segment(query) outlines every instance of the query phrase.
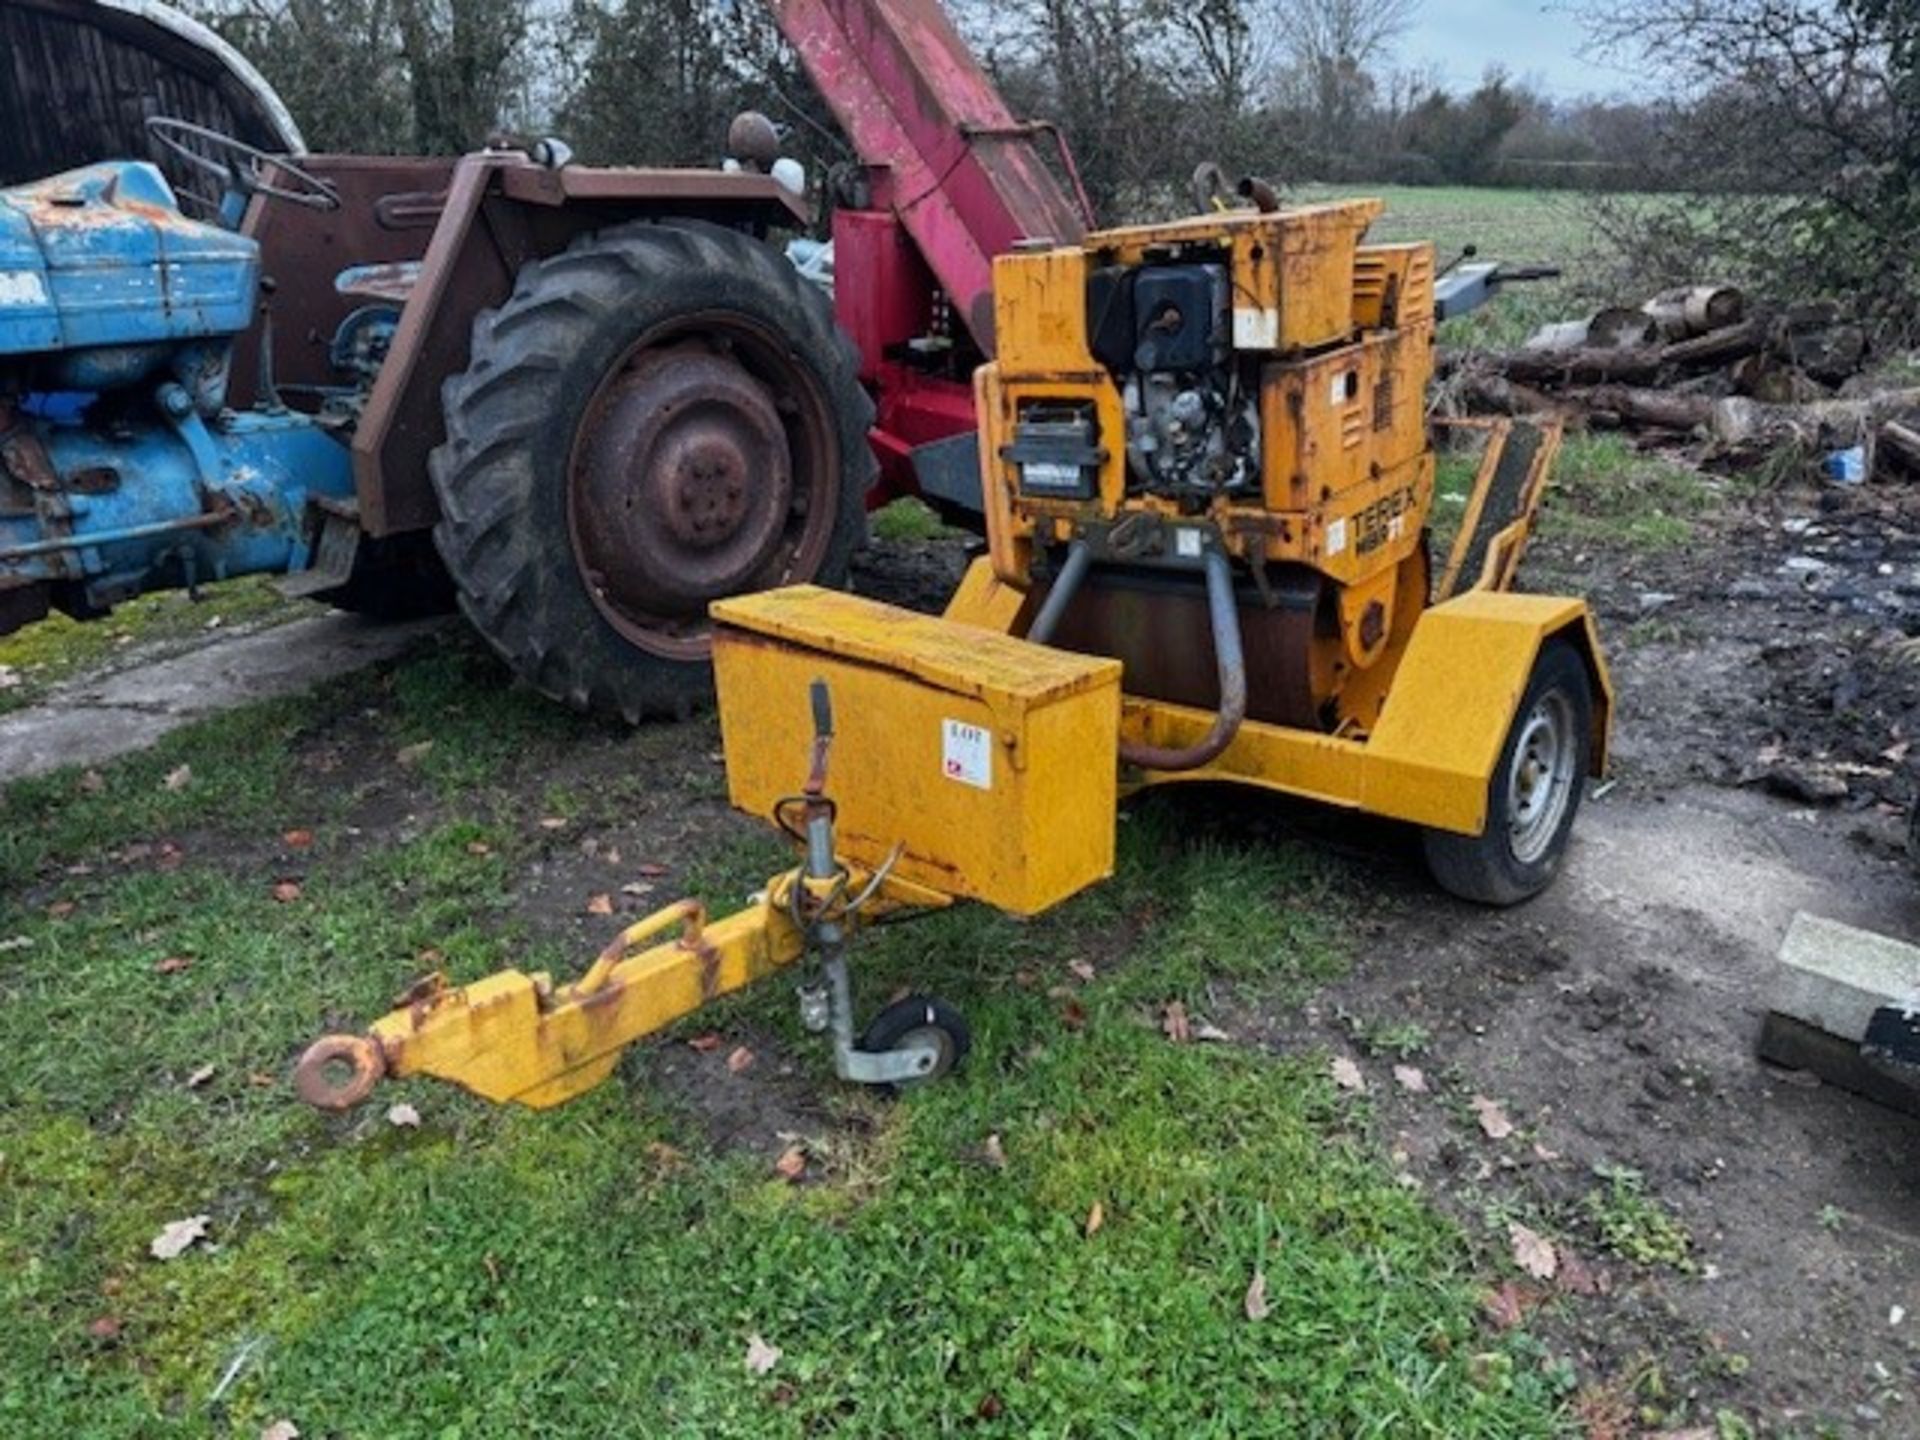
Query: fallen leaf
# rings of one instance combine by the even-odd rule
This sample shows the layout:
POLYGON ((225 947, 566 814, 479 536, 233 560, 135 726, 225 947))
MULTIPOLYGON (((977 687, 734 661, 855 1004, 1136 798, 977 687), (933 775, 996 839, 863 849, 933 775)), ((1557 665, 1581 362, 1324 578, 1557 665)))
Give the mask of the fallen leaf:
POLYGON ((1182 1044, 1191 1042, 1191 1028, 1183 1002, 1176 999, 1166 1003, 1163 1009, 1162 1030, 1166 1037, 1175 1044, 1182 1044))
POLYGON ((1501 1103, 1483 1095, 1474 1095, 1470 1104, 1486 1137, 1496 1140, 1504 1139, 1513 1133, 1514 1126, 1506 1114, 1501 1103))
POLYGON ((1561 1158, 1560 1152, 1551 1149, 1536 1140, 1531 1147, 1534 1157, 1544 1163, 1551 1163, 1561 1158))
POLYGON ((272 889, 272 898, 279 903, 291 903, 300 899, 303 892, 302 883, 292 880, 282 880, 275 883, 272 889))
POLYGON ((0 953, 11 952, 31 948, 33 944, 32 938, 25 935, 15 935, 0 940, 0 953))
POLYGON ((1191 1033, 1195 1041, 1211 1043, 1230 1043, 1231 1037, 1225 1030, 1208 1022, 1203 1021, 1192 1026, 1191 1033))
POLYGON ((293 829, 283 833, 283 843, 286 847, 294 849, 305 849, 311 847, 314 837, 310 829, 293 829))
POLYGON ((484 857, 492 854, 492 846, 486 842, 480 841, 472 841, 467 844, 466 850, 469 855, 477 857, 484 857))
POLYGON ((1516 1221, 1509 1223, 1508 1229, 1512 1258, 1523 1271, 1537 1279, 1551 1280, 1558 1270, 1558 1257, 1554 1245, 1528 1226, 1516 1221))
POLYGON ((1060 1015, 1062 1022, 1068 1029, 1077 1031, 1083 1029, 1087 1021, 1087 1011, 1077 1000, 1068 999, 1062 1004, 1060 1015))
POLYGON ((1366 1082, 1356 1063, 1350 1057, 1340 1056, 1332 1059, 1330 1066, 1330 1072, 1334 1083, 1342 1089, 1363 1094, 1367 1088, 1366 1082))
POLYGON ((390 1107, 386 1113, 386 1118, 389 1124, 396 1127, 419 1128, 422 1119, 416 1107, 406 1102, 399 1102, 390 1107))
POLYGON ((1406 1065, 1395 1065, 1392 1071, 1395 1081, 1404 1089, 1412 1093, 1421 1094, 1428 1093, 1429 1089, 1424 1072, 1417 1067, 1406 1065))
POLYGON ((247 1083, 254 1088, 272 1088, 278 1085, 279 1081, 277 1077, 269 1073, 256 1071, 249 1074, 247 1083))
POLYGON ((983 1146, 983 1156, 987 1163, 995 1169, 1006 1169, 1007 1162, 1000 1135, 996 1132, 988 1135, 983 1146))
POLYGON ((149 1250, 153 1258, 160 1260, 171 1260, 207 1235, 210 1215, 202 1214, 167 1223, 150 1243, 149 1250))
POLYGON ((55 920, 64 919, 72 915, 77 909, 77 903, 69 900, 59 900, 48 905, 45 912, 48 917, 55 920))
POLYGON ((647 878, 661 878, 669 873, 669 867, 663 864, 652 862, 643 862, 636 866, 636 872, 641 876, 647 878))
POLYGON ((1609 1288, 1607 1277, 1589 1266, 1578 1253, 1561 1244, 1557 1250, 1559 1265, 1557 1283, 1561 1291, 1578 1296, 1591 1297, 1606 1293, 1609 1288))
POLYGON ((976 1415, 983 1420, 991 1421, 1000 1418, 1004 1411, 1004 1404, 997 1394, 989 1392, 979 1403, 976 1409, 976 1415))
POLYGON ((217 1067, 212 1064, 205 1064, 192 1071, 185 1080, 185 1086, 190 1089, 196 1089, 208 1082, 216 1074, 217 1067))
POLYGON ((78 782, 78 787, 83 794, 100 794, 105 788, 105 779, 98 770, 89 769, 82 774, 78 782))
POLYGON ((1090 1238, 1103 1228, 1105 1219, 1103 1203, 1097 1200, 1093 1204, 1084 1223, 1084 1235, 1090 1238))
POLYGON ((638 897, 653 893, 655 888, 651 883, 643 881, 630 881, 621 886, 621 893, 638 897))
POLYGON ((289 1420, 282 1419, 269 1424, 260 1431, 259 1440, 297 1440, 301 1433, 295 1424, 289 1420))
POLYGON ((595 894, 589 898, 585 908, 588 914, 598 916, 610 916, 613 912, 613 902, 610 894, 604 892, 595 894))
POLYGON ((789 1146, 776 1160, 773 1167, 776 1173, 790 1182, 798 1182, 806 1172, 807 1158, 804 1148, 797 1144, 789 1146))
POLYGON ((749 1337, 745 1358, 745 1366, 752 1375, 765 1376, 778 1364, 784 1353, 781 1349, 768 1343, 757 1333, 749 1337))
POLYGON ((683 1153, 675 1147, 663 1141, 655 1141, 648 1143, 647 1150, 649 1155, 662 1170, 670 1170, 676 1168, 684 1162, 683 1153))
POLYGON ((401 748, 396 754, 396 762, 403 768, 414 768, 434 749, 434 740, 425 740, 401 748))
POLYGON ((153 969, 156 973, 164 975, 179 973, 188 969, 193 964, 191 957, 179 956, 168 956, 154 963, 153 969))
POLYGON ((162 782, 162 789, 172 793, 182 792, 192 781, 193 775, 191 765, 183 764, 166 774, 162 782))
POLYGON ((737 1047, 729 1053, 725 1063, 729 1073, 738 1074, 752 1066, 755 1060, 755 1053, 749 1048, 743 1045, 737 1047))
POLYGON ((1267 1281, 1263 1270, 1256 1269, 1244 1294, 1243 1307, 1247 1320, 1255 1322, 1268 1318, 1269 1306, 1267 1299, 1267 1281))
POLYGON ((690 1048, 699 1053, 709 1053, 717 1049, 722 1043, 721 1037, 716 1033, 709 1032, 693 1037, 686 1042, 690 1048))
POLYGON ((565 817, 549 816, 537 820, 539 828, 551 831, 556 831, 566 828, 569 822, 565 817))
POLYGON ((1097 973, 1094 966, 1089 962, 1083 959, 1076 959, 1068 963, 1068 968, 1071 974, 1084 983, 1090 983, 1094 981, 1097 973))
POLYGON ((121 1332, 122 1322, 117 1316, 105 1315, 94 1319, 88 1326, 88 1332, 94 1339, 111 1341, 117 1339, 121 1332))
POLYGON ((1542 1297, 1530 1287, 1520 1286, 1509 1280, 1483 1298, 1482 1308, 1488 1319, 1498 1330, 1512 1329, 1522 1323, 1528 1310, 1538 1305, 1542 1297))

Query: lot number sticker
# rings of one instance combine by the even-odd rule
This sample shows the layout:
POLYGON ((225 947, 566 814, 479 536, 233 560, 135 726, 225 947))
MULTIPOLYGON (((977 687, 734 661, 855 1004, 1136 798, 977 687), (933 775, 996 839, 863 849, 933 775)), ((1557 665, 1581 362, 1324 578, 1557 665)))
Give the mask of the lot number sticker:
POLYGON ((942 771, 946 778, 983 789, 990 789, 992 784, 992 758, 991 735, 985 728, 951 719, 943 719, 942 771))

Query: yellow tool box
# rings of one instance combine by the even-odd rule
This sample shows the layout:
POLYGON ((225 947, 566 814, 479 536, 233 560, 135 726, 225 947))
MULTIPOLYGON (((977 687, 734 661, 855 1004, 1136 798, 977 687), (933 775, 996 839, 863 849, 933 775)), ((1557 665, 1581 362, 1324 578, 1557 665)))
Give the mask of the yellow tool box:
POLYGON ((836 713, 836 834, 843 858, 876 869, 900 846, 893 875, 1020 915, 1035 914, 1111 874, 1114 857, 1121 664, 1112 659, 1076 654, 818 587, 800 586, 716 603, 714 657, 732 804, 762 816, 796 789, 793 756, 805 753, 812 731, 807 695, 813 680, 826 680, 836 713))

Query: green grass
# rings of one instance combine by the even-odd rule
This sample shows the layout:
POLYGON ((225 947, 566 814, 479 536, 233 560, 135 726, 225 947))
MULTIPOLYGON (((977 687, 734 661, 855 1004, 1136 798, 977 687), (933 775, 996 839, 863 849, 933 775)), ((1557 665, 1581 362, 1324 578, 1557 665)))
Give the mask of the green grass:
POLYGON ((922 542, 940 538, 953 532, 930 506, 915 498, 905 497, 891 503, 870 515, 869 521, 872 533, 878 539, 893 542, 922 542))
POLYGON ((1477 259, 1558 266, 1566 273, 1558 280, 1508 286, 1490 305, 1441 327, 1442 343, 1507 348, 1518 344, 1544 323, 1583 313, 1582 298, 1603 282, 1605 263, 1587 204, 1580 195, 1563 192, 1463 187, 1315 185, 1290 192, 1289 199, 1312 201, 1349 197, 1376 197, 1386 202, 1386 211, 1369 232, 1369 239, 1385 242, 1433 240, 1438 266, 1447 267, 1469 244, 1477 249, 1477 259))
POLYGON ((118 653, 134 648, 145 650, 198 635, 210 627, 275 624, 316 612, 314 605, 282 598, 265 577, 252 577, 203 587, 197 602, 184 592, 170 591, 144 596, 120 605, 105 619, 83 622, 56 614, 0 638, 0 675, 9 682, 0 691, 0 715, 32 703, 53 685, 80 672, 98 668, 118 653))
MULTIPOLYGON (((1201 1014, 1237 990, 1285 1003, 1341 969, 1344 904, 1308 852, 1197 825, 1174 798, 1131 811, 1116 880, 1031 924, 968 909, 873 935, 857 966, 868 1006, 906 982, 944 993, 973 1021, 976 1051, 963 1075, 894 1104, 841 1087, 777 981, 690 1020, 786 1050, 827 1110, 809 1132, 814 1179, 789 1187, 753 1155, 721 1149, 651 1081, 672 1041, 639 1050, 600 1091, 555 1113, 497 1110, 427 1082, 389 1087, 425 1116, 418 1131, 301 1110, 283 1084, 287 1065, 312 1035, 377 1014, 432 948, 460 979, 509 963, 572 972, 583 959, 535 942, 514 887, 540 860, 542 804, 600 788, 550 773, 601 731, 565 716, 538 718, 454 647, 304 699, 234 712, 79 786, 71 772, 4 793, 8 864, 0 908, 0 1432, 73 1436, 249 1435, 283 1417, 310 1435, 1048 1435, 1527 1436, 1557 1433, 1565 1371, 1522 1334, 1493 1338, 1478 1329, 1469 1244, 1383 1168, 1360 1100, 1333 1092, 1322 1056, 1166 1042, 1154 1021, 1169 998, 1201 1014), (348 722, 373 727, 382 753, 439 724, 421 773, 433 806, 408 836, 346 834, 338 781, 301 763, 302 748, 348 722), (207 1213, 213 1244, 160 1264, 145 1249, 164 1222, 207 1213), (289 825, 315 828, 296 902, 272 897, 289 825), (742 1364, 754 1333, 784 1352, 764 1378, 742 1364), (1242 1299, 1256 1267, 1266 1274, 1269 1316, 1249 1322, 1242 1299), (170 837, 181 840, 177 865, 114 858, 170 837), (171 791, 159 779, 184 762, 197 783, 171 791), (1001 1136, 1005 1168, 983 1162, 987 1135, 1001 1136), (1063 1019, 1065 984, 1085 1021, 1063 1019), (491 786, 460 787, 491 764, 491 786)), ((719 900, 784 862, 780 846, 745 822, 710 839, 689 878, 719 900)), ((712 742, 697 726, 630 741, 643 750, 712 742)))
POLYGON ((1578 543, 1610 542, 1642 549, 1670 549, 1686 543, 1716 503, 1714 484, 1698 470, 1636 448, 1628 438, 1611 432, 1577 432, 1565 437, 1544 499, 1541 534, 1578 543))

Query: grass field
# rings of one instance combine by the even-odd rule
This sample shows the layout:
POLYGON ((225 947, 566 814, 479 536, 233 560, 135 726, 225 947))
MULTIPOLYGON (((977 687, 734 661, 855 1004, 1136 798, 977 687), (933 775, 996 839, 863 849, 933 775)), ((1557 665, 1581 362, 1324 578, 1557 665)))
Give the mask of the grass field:
POLYGON ((612 1084, 558 1113, 495 1110, 424 1082, 393 1089, 423 1116, 418 1129, 389 1125, 381 1108, 327 1120, 294 1103, 286 1066, 312 1035, 373 1015, 426 963, 470 977, 508 962, 575 973, 587 946, 557 941, 535 898, 591 837, 609 836, 721 905, 787 861, 764 827, 721 816, 710 722, 620 737, 510 690, 478 648, 461 642, 317 694, 228 713, 112 768, 15 785, 0 807, 0 1433, 79 1437, 246 1435, 286 1418, 308 1436, 696 1435, 1533 1436, 1557 1433, 1573 1373, 1521 1330, 1494 1335, 1477 1318, 1489 1244, 1442 1221, 1393 1177, 1359 1098, 1333 1087, 1324 1054, 1271 1055, 1249 1044, 1169 1044, 1156 1020, 1170 998, 1200 1014, 1236 992, 1285 1005, 1342 966, 1342 908, 1310 856, 1149 805, 1124 824, 1117 880, 1033 925, 964 912, 887 932, 860 957, 869 1003, 908 981, 946 994, 972 1018, 977 1048, 962 1076, 896 1103, 839 1087, 777 982, 724 1005, 629 1059, 612 1084), (667 1076, 698 1029, 756 1049, 749 1102, 787 1120, 810 1157, 804 1184, 777 1178, 764 1145, 719 1136, 667 1076), (208 1240, 165 1262, 147 1252, 166 1223, 206 1215, 208 1240), (782 1353, 764 1376, 744 1365, 754 1335, 782 1353), (1268 1313, 1249 1320, 1245 1293, 1264 1274, 1268 1313), (429 737, 433 748, 406 768, 392 757, 429 737), (684 843, 673 818, 708 817, 684 843))

